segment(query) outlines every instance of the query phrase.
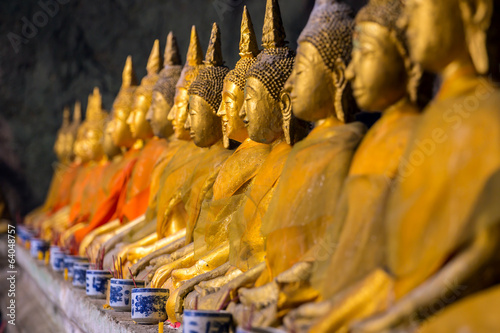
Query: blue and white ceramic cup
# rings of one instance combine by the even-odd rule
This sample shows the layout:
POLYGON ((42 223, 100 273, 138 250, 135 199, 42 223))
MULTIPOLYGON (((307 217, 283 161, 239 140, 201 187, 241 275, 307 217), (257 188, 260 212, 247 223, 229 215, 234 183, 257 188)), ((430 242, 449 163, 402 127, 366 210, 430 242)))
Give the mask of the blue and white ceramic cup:
POLYGON ((75 262, 88 262, 88 260, 86 257, 73 255, 66 255, 64 258, 64 268, 67 268, 68 270, 68 277, 73 277, 73 267, 75 262))
POLYGON ((166 303, 168 299, 169 293, 168 289, 158 288, 132 288, 131 317, 135 322, 142 324, 157 324, 167 319, 166 308, 166 303))
POLYGON ((75 262, 73 266, 73 279, 72 283, 74 287, 81 288, 86 288, 86 271, 89 269, 90 263, 86 262, 75 262))
POLYGON ((183 320, 184 332, 200 333, 221 332, 234 332, 232 314, 226 311, 191 310, 185 310, 183 316, 183 320))
POLYGON ((108 283, 112 276, 110 272, 105 270, 86 270, 86 295, 96 298, 106 298, 106 292, 108 283))
MULTIPOLYGON (((109 304, 114 310, 119 311, 131 311, 131 292, 135 287, 133 279, 118 279, 112 278, 110 281, 110 300, 109 304)), ((144 288, 145 282, 140 280, 135 282, 138 288, 144 288)))
POLYGON ((46 241, 42 239, 36 238, 31 238, 30 245, 30 254, 33 258, 38 259, 38 253, 41 251, 44 257, 46 252, 49 250, 49 243, 46 241))
POLYGON ((286 331, 280 329, 274 328, 257 328, 257 327, 249 329, 238 327, 236 331, 236 333, 286 333, 286 331))
POLYGON ((62 272, 64 269, 64 259, 66 254, 64 251, 57 247, 52 248, 51 246, 50 253, 50 261, 52 269, 57 272, 62 272))

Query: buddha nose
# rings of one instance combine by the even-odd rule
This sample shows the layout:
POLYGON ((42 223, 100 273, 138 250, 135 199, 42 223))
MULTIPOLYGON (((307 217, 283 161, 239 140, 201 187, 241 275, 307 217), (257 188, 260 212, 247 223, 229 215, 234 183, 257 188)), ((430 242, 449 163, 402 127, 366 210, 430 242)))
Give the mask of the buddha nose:
POLYGON ((216 113, 216 114, 218 117, 222 117, 226 114, 225 110, 224 101, 222 101, 218 110, 216 113))
POLYGON ((189 130, 190 130, 191 126, 191 116, 188 114, 186 121, 184 125, 184 129, 189 130))
POLYGON ((146 114, 146 120, 151 123, 153 115, 153 106, 151 105, 146 114))
POLYGON ((290 94, 292 92, 294 83, 294 79, 295 75, 293 70, 290 76, 285 83, 283 90, 289 93, 290 94))
POLYGON ((246 101, 245 101, 242 106, 240 110, 238 116, 239 114, 239 116, 243 121, 246 117, 246 101))
POLYGON ((345 73, 346 77, 347 80, 351 81, 355 78, 354 67, 354 59, 353 59, 348 66, 345 73))
POLYGON ((175 103, 174 106, 171 108, 169 113, 168 114, 167 119, 172 122, 175 121, 176 111, 177 109, 175 103))

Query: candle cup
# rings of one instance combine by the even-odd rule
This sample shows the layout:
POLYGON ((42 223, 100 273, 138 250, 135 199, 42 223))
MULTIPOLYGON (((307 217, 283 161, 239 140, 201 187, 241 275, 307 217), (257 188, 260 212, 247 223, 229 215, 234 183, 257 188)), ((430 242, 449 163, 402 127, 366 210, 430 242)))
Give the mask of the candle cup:
POLYGON ((214 331, 221 332, 225 332, 229 333, 234 332, 233 325, 233 321, 232 314, 226 311, 195 310, 185 310, 183 316, 183 324, 185 332, 208 333, 214 331))
POLYGON ((105 270, 86 270, 86 295, 95 298, 100 298, 105 299, 106 295, 107 285, 112 276, 110 272, 105 270))
POLYGON ((166 304, 169 294, 168 289, 158 288, 132 288, 131 317, 134 321, 140 324, 157 324, 166 320, 167 319, 166 308, 166 304))
POLYGON ((144 288, 145 282, 141 280, 135 282, 135 286, 133 279, 118 279, 112 278, 110 281, 110 301, 109 305, 116 311, 131 311, 131 293, 133 289, 137 286, 137 288, 144 288))
POLYGON ((87 262, 75 262, 73 266, 73 279, 72 283, 74 287, 81 288, 86 288, 86 272, 89 268, 90 264, 87 262))

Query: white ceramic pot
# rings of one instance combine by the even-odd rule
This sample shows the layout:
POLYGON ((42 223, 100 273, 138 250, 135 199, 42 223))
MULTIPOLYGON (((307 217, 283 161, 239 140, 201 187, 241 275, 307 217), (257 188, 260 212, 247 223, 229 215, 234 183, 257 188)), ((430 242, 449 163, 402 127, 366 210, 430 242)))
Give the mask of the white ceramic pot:
MULTIPOLYGON (((112 278, 110 281, 110 301, 109 305, 116 311, 131 311, 131 295, 132 291, 135 287, 133 279, 118 279, 112 278)), ((144 288, 146 282, 139 280, 138 282, 136 279, 135 283, 137 286, 137 288, 144 288)))
POLYGON ((65 255, 64 260, 64 268, 67 268, 68 270, 68 277, 73 277, 73 267, 75 262, 88 262, 88 259, 85 257, 73 255, 65 255))
POLYGON ((52 248, 51 246, 50 253, 50 261, 52 269, 57 272, 61 272, 64 271, 64 259, 66 254, 64 251, 57 247, 52 248))
POLYGON ((185 310, 183 316, 183 322, 184 332, 197 333, 224 332, 234 332, 232 314, 226 311, 191 310, 185 310))
POLYGON ((169 295, 168 289, 158 288, 132 288, 131 317, 135 322, 142 324, 157 324, 167 319, 166 309, 166 305, 169 295))
POLYGON ((72 283, 74 287, 81 288, 86 288, 86 271, 89 269, 90 263, 86 262, 75 262, 73 265, 73 279, 72 283))
POLYGON ((49 244, 47 241, 37 238, 31 238, 30 245, 30 254, 33 258, 38 259, 38 252, 42 252, 44 258, 46 252, 49 250, 49 244))
POLYGON ((110 272, 105 270, 86 270, 86 295, 92 297, 97 298, 101 298, 106 299, 106 294, 107 286, 112 276, 110 272))

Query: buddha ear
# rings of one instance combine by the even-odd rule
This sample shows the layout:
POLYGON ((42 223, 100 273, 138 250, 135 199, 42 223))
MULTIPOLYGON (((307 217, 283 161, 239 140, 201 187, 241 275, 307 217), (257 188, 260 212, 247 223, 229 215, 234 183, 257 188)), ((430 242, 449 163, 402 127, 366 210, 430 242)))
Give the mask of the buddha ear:
POLYGON ((292 139, 293 136, 291 132, 292 130, 292 105, 290 96, 287 91, 282 91, 280 95, 280 107, 283 118, 283 130, 287 144, 291 145, 293 144, 292 139))
POLYGON ((343 99, 344 91, 346 87, 347 83, 346 75, 345 74, 346 70, 346 66, 344 62, 341 58, 337 58, 334 65, 334 69, 332 74, 333 78, 333 82, 335 87, 335 92, 334 101, 336 116, 340 121, 345 122, 345 117, 342 104, 343 104, 343 99))
POLYGON ((459 0, 459 4, 464 24, 466 39, 466 43, 471 57, 476 70, 479 74, 486 74, 488 70, 489 64, 486 43, 486 33, 490 25, 493 11, 493 0, 459 0))

